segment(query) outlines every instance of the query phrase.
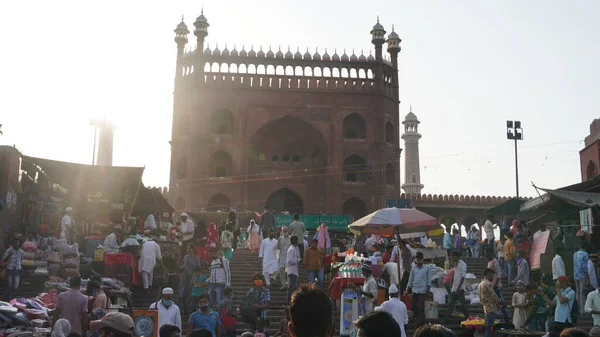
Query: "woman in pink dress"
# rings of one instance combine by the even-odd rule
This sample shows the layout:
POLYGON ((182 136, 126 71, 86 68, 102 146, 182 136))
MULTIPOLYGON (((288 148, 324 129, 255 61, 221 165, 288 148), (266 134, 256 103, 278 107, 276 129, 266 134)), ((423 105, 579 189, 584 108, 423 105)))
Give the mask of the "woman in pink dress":
POLYGON ((219 236, 215 222, 211 222, 207 228, 206 241, 204 249, 204 255, 205 260, 210 261, 210 256, 209 252, 211 248, 217 247, 217 243, 219 236))

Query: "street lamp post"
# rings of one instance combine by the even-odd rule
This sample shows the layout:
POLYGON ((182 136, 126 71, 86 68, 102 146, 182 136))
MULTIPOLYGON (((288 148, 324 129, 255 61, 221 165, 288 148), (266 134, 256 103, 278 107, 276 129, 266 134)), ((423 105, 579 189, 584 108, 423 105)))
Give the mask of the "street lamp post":
POLYGON ((517 143, 519 140, 523 140, 523 130, 521 126, 521 121, 506 121, 507 133, 507 140, 514 140, 515 156, 515 168, 516 190, 516 197, 519 198, 519 184, 518 161, 518 148, 517 143))

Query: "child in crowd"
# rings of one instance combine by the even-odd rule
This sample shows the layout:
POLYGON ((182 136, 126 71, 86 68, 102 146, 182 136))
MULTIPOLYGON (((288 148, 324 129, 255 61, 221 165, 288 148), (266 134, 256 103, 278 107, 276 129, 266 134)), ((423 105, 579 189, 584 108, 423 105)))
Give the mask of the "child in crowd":
POLYGON ((285 308, 285 318, 282 318, 281 321, 279 329, 275 336, 278 337, 291 337, 291 334, 288 325, 288 323, 290 319, 289 306, 285 308))
POLYGON ((223 291, 224 299, 219 303, 217 311, 220 315, 223 325, 224 337, 236 337, 237 312, 235 308, 233 300, 234 292, 231 287, 225 287, 223 291))
POLYGON ((256 332, 254 333, 254 337, 269 337, 269 333, 266 329, 268 328, 269 324, 268 320, 261 317, 260 316, 257 320, 256 325, 256 332))
POLYGON ((200 267, 200 260, 196 253, 195 248, 193 244, 189 244, 187 247, 187 253, 184 258, 183 263, 182 273, 180 282, 179 293, 180 306, 184 313, 188 313, 189 306, 191 306, 191 312, 195 311, 195 302, 188 303, 190 294, 191 294, 193 286, 191 282, 194 277, 195 269, 200 267))
POLYGON ((527 314, 528 315, 527 322, 529 330, 536 331, 542 331, 546 330, 547 310, 547 305, 540 293, 540 289, 536 283, 531 283, 526 286, 526 292, 527 314))
POLYGON ((502 274, 505 275, 507 274, 505 269, 504 256, 504 244, 505 238, 502 236, 501 240, 497 244, 495 249, 496 255, 502 271, 502 274))
POLYGON ((526 325, 527 317, 527 307, 525 289, 524 283, 522 281, 518 281, 515 286, 517 292, 513 294, 512 303, 513 308, 514 306, 513 323, 516 329, 520 329, 526 325))
POLYGON ((220 245, 223 252, 223 256, 228 260, 231 260, 232 256, 234 236, 233 233, 229 224, 225 225, 221 233, 220 238, 220 245))
POLYGON ((191 294, 190 303, 192 311, 193 312, 197 310, 197 305, 200 295, 206 292, 205 289, 206 284, 207 276, 202 273, 202 268, 199 266, 194 268, 193 272, 194 272, 190 287, 191 287, 191 294))

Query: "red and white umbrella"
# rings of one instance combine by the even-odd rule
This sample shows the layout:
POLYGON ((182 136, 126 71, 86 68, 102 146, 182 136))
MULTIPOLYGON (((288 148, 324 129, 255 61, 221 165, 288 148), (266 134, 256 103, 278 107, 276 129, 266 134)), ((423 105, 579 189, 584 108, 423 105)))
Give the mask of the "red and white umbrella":
POLYGON ((386 236, 390 236, 396 234, 405 234, 425 232, 440 228, 437 219, 425 213, 414 208, 385 208, 374 212, 348 225, 350 231, 356 234, 374 234, 386 236))

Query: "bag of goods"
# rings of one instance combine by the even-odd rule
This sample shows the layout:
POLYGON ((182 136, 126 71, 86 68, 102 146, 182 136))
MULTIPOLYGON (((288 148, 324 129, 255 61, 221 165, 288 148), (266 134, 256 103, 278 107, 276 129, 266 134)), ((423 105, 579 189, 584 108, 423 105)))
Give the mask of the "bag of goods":
POLYGON ((25 312, 26 316, 30 319, 47 319, 46 314, 44 310, 30 309, 26 309, 25 312))
POLYGON ((22 249, 27 252, 35 252, 37 249, 35 242, 28 240, 22 244, 22 249))
POLYGON ((73 268, 65 268, 63 271, 63 277, 65 278, 76 277, 80 276, 80 275, 77 269, 73 268))
POLYGON ((62 263, 62 259, 60 253, 58 252, 53 251, 49 251, 47 255, 47 260, 49 263, 60 264, 62 263))
POLYGON ((70 257, 69 258, 65 258, 63 261, 63 267, 66 268, 77 268, 78 266, 78 262, 79 262, 78 258, 70 257))
POLYGON ((62 248, 62 256, 63 258, 76 257, 76 259, 79 255, 78 244, 76 243, 72 245, 70 245, 64 244, 62 248))
POLYGON ((34 260, 35 258, 36 252, 32 251, 24 251, 23 254, 22 258, 25 260, 34 260))
POLYGON ((47 321, 42 319, 34 319, 30 321, 30 324, 34 327, 43 328, 48 326, 47 321))

